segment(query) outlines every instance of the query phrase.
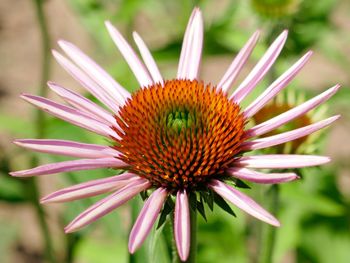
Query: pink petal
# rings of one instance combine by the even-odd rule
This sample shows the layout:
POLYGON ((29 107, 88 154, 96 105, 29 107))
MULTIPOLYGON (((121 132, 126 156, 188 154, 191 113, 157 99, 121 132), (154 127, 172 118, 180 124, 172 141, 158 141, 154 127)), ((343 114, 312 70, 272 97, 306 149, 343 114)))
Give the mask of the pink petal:
POLYGON ((310 125, 305 126, 301 128, 295 129, 294 130, 275 135, 258 139, 252 141, 244 142, 241 146, 243 151, 250 150, 255 150, 269 147, 277 145, 297 139, 315 132, 327 126, 328 126, 340 117, 340 115, 337 115, 310 125))
POLYGON ((174 231, 175 239, 178 252, 180 258, 183 262, 188 259, 190 248, 190 212, 189 203, 187 195, 186 190, 177 192, 175 208, 174 231))
POLYGON ((130 93, 126 90, 117 82, 103 69, 77 47, 71 43, 61 40, 58 43, 59 45, 64 51, 80 68, 102 88, 120 104, 117 105, 123 105, 126 99, 130 97, 130 93))
POLYGON ((154 59, 146 45, 140 36, 135 32, 133 32, 133 37, 136 44, 137 45, 144 62, 147 68, 150 73, 154 83, 159 83, 163 86, 163 78, 154 59))
POLYGON ((244 115, 247 119, 252 116, 262 108, 263 108, 268 101, 274 97, 293 80, 293 79, 304 66, 311 56, 313 52, 309 51, 291 67, 283 74, 268 87, 264 92, 247 107, 244 111, 244 115))
POLYGON ((107 157, 111 157, 118 156, 119 152, 109 147, 92 144, 81 143, 72 141, 62 140, 38 139, 22 139, 20 140, 15 140, 14 143, 19 146, 34 150, 40 152, 63 155, 68 156, 80 158, 94 158, 92 159, 107 157))
POLYGON ((130 173, 126 173, 124 174, 118 175, 106 178, 88 181, 89 182, 82 183, 69 187, 60 190, 50 194, 46 196, 41 199, 41 203, 48 203, 63 202, 72 201, 84 198, 98 195, 104 193, 117 190, 123 187, 131 182, 131 181, 139 178, 138 176, 130 173))
POLYGON ((119 106, 123 105, 125 100, 123 99, 109 94, 109 91, 103 86, 98 85, 95 81, 91 79, 89 75, 85 73, 81 70, 69 60, 53 49, 52 53, 58 63, 75 79, 92 94, 116 114, 117 114, 119 110, 119 106))
POLYGON ((251 198, 230 186, 218 180, 213 180, 209 186, 218 194, 249 214, 265 222, 274 226, 279 227, 280 225, 279 221, 272 215, 259 205, 253 200, 251 198))
POLYGON ((263 173, 251 170, 246 168, 237 167, 233 167, 226 170, 227 173, 236 178, 262 184, 274 184, 292 181, 300 178, 298 175, 294 173, 263 173))
POLYGON ((148 235, 157 218, 160 211, 165 201, 168 194, 167 190, 163 188, 159 188, 155 190, 145 203, 131 231, 129 239, 129 243, 128 247, 130 253, 134 253, 142 244, 148 235))
POLYGON ((76 231, 85 226, 95 221, 105 215, 109 213, 129 200, 135 196, 139 193, 145 190, 152 185, 145 179, 141 178, 133 181, 113 194, 112 194, 96 203, 79 215, 65 228, 65 233, 70 233, 76 231))
POLYGON ((118 136, 115 131, 105 124, 91 118, 87 115, 75 109, 62 104, 57 103, 42 97, 26 94, 21 95, 21 97, 28 102, 55 116, 73 124, 96 133, 108 137, 117 137, 118 136))
POLYGON ((274 155, 270 155, 248 156, 242 157, 237 160, 234 165, 253 168, 281 169, 295 168, 299 168, 311 166, 315 166, 327 163, 331 160, 329 157, 322 156, 306 155, 297 155, 279 154, 274 155))
POLYGON ((222 78, 217 86, 220 90, 220 87, 224 92, 228 92, 231 87, 233 83, 236 79, 241 70, 250 56, 258 40, 260 33, 259 31, 256 31, 250 38, 243 48, 241 49, 235 58, 222 78))
POLYGON ((281 51, 284 45, 287 38, 288 33, 287 31, 283 31, 266 52, 250 73, 233 93, 230 98, 231 99, 238 104, 252 91, 269 70, 277 58, 281 51))
POLYGON ((105 24, 112 39, 126 61, 130 67, 138 81, 141 86, 142 87, 146 87, 153 84, 152 78, 149 75, 148 71, 138 57, 135 52, 127 42, 116 28, 108 21, 106 21, 105 24))
POLYGON ((183 42, 182 47, 179 64, 178 68, 177 79, 188 79, 190 80, 197 79, 201 59, 201 55, 203 42, 203 20, 201 12, 199 8, 195 8, 192 13, 188 24, 186 30, 183 42))
POLYGON ((114 126, 117 125, 115 119, 112 115, 102 108, 90 100, 70 90, 64 88, 57 84, 52 82, 48 82, 48 86, 56 93, 61 97, 67 102, 77 109, 87 114, 91 117, 110 126, 114 126))
POLYGON ((250 129, 246 131, 246 136, 251 137, 258 136, 266 133, 273 130, 290 121, 302 115, 316 107, 322 103, 326 101, 336 93, 340 86, 336 85, 319 95, 279 115, 269 120, 257 125, 250 129))
POLYGON ((72 160, 42 165, 31 169, 13 172, 9 174, 13 176, 20 177, 24 177, 40 175, 45 175, 64 172, 75 171, 88 170, 100 168, 119 168, 128 166, 129 165, 115 158, 109 158, 87 159, 72 160))

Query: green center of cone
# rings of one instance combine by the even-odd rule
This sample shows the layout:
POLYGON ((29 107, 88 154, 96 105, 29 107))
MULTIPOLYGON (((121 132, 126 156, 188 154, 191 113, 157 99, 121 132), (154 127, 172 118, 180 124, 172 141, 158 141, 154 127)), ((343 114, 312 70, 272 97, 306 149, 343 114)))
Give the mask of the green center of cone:
POLYGON ((167 115, 166 122, 167 127, 176 131, 180 133, 182 129, 186 129, 190 127, 194 124, 195 121, 193 113, 192 113, 185 109, 180 109, 182 110, 175 110, 171 112, 167 115))

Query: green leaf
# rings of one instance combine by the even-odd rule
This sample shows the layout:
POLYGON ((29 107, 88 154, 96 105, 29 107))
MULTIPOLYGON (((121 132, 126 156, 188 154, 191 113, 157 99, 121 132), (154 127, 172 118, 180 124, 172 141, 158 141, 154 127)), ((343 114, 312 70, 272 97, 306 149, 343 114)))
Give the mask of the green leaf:
POLYGON ((149 196, 147 192, 148 191, 142 191, 140 194, 141 197, 144 202, 149 196))
POLYGON ((160 214, 160 216, 157 227, 156 226, 157 231, 165 222, 168 214, 169 214, 174 210, 174 206, 175 206, 174 202, 171 197, 172 196, 169 196, 166 201, 162 210, 160 214))
POLYGON ((170 262, 170 256, 168 252, 167 244, 166 239, 164 228, 165 225, 164 225, 159 229, 152 228, 152 232, 150 233, 149 248, 149 258, 148 262, 160 262, 165 263, 170 262))
POLYGON ((208 206, 211 211, 213 211, 213 207, 214 201, 213 191, 209 190, 207 191, 199 191, 200 195, 208 206))
POLYGON ((189 194, 189 201, 190 209, 193 209, 191 210, 196 211, 197 207, 197 195, 195 194, 189 194))
POLYGON ((213 193, 214 195, 214 201, 218 206, 231 215, 235 217, 236 217, 236 214, 234 212, 225 200, 219 195, 215 193, 213 193))
POLYGON ((241 180, 237 179, 235 183, 235 186, 239 188, 251 189, 252 188, 241 180))
POLYGON ((197 201, 197 205, 196 206, 198 211, 204 219, 206 222, 207 220, 207 219, 204 206, 203 201, 203 199, 201 195, 200 197, 200 201, 197 201))

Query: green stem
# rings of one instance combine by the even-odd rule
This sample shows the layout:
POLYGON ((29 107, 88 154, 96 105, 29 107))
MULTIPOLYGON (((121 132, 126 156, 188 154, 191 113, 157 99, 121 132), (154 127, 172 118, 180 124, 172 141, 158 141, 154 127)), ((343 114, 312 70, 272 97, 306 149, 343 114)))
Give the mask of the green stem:
MULTIPOLYGON (((43 6, 44 0, 33 0, 35 6, 37 18, 41 34, 42 52, 41 74, 41 78, 40 87, 38 91, 40 96, 47 96, 47 91, 46 84, 49 78, 50 73, 51 69, 51 56, 50 54, 51 44, 49 32, 43 6)), ((39 113, 41 124, 44 124, 44 118, 39 113)), ((44 133, 44 126, 46 125, 42 125, 43 128, 39 129, 40 133, 44 133)), ((43 111, 37 111, 42 112, 43 111)), ((42 135, 44 134, 39 134, 42 135)))
MULTIPOLYGON (((137 218, 139 210, 138 207, 138 201, 136 198, 130 202, 131 217, 130 220, 131 224, 130 225, 130 232, 133 226, 133 225, 137 218)), ((136 263, 137 261, 137 253, 131 254, 130 252, 129 255, 129 263, 136 263)))
MULTIPOLYGON (((260 258, 259 263, 269 263, 273 262, 273 253, 275 245, 276 235, 277 228, 266 224, 263 226, 262 239, 260 250, 260 258)), ((269 211, 271 211, 271 213, 275 215, 278 213, 280 201, 279 198, 279 186, 277 185, 272 185, 270 189, 267 197, 270 201, 269 211)))
MULTIPOLYGON (((56 263, 57 261, 53 251, 52 241, 50 235, 49 229, 47 224, 45 211, 39 202, 40 197, 39 193, 38 184, 36 178, 32 177, 27 179, 23 181, 26 194, 28 199, 31 203, 35 209, 38 218, 39 224, 42 234, 45 245, 45 256, 48 262, 52 263, 56 263)), ((32 159, 32 163, 35 167, 38 163, 37 158, 33 157, 32 159)))
POLYGON ((194 263, 196 262, 197 248, 197 211, 192 209, 190 209, 190 231, 191 235, 190 246, 190 253, 188 258, 187 261, 184 262, 188 263, 194 263))
POLYGON ((73 263, 74 261, 77 245, 82 239, 82 235, 78 234, 67 234, 69 235, 65 235, 66 239, 65 241, 66 248, 65 263, 73 263))
MULTIPOLYGON (((39 189, 37 181, 35 177, 26 180, 25 183, 26 191, 28 198, 34 207, 36 211, 45 245, 45 255, 48 262, 55 263, 57 262, 53 251, 52 241, 50 236, 49 229, 45 216, 45 212, 43 208, 39 202, 39 189)), ((50 39, 44 12, 43 7, 43 0, 33 0, 36 12, 36 14, 41 34, 42 50, 42 57, 41 80, 38 92, 40 96, 45 96, 47 92, 46 91, 46 83, 49 77, 50 69, 50 39)), ((44 136, 45 130, 45 120, 43 112, 37 109, 36 114, 36 119, 35 123, 36 127, 36 137, 41 138, 44 136)), ((32 166, 37 166, 39 163, 38 159, 33 155, 31 162, 32 166)))
POLYGON ((181 261, 178 254, 175 240, 174 227, 174 216, 172 215, 170 216, 171 220, 170 219, 171 224, 167 224, 170 226, 171 238, 171 247, 172 251, 171 255, 172 259, 172 263, 180 263, 181 261))

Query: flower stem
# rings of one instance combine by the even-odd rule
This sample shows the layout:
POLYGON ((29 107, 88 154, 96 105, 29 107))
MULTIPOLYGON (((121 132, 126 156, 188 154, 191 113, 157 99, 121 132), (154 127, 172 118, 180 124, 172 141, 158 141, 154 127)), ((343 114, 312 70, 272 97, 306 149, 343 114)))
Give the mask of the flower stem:
MULTIPOLYGON (((24 181, 24 183, 25 191, 27 195, 27 199, 31 202, 35 209, 38 219, 41 231, 45 245, 45 256, 48 262, 53 263, 57 263, 56 258, 53 251, 52 241, 50 235, 49 228, 46 220, 45 213, 44 209, 43 208, 38 201, 40 197, 39 198, 39 193, 38 184, 36 178, 32 177, 34 178, 29 178, 24 181)), ((37 158, 33 157, 32 162, 32 164, 38 163, 37 158)))
MULTIPOLYGON (((273 253, 275 245, 276 235, 277 228, 269 225, 265 224, 262 229, 262 240, 260 250, 260 256, 259 263, 269 263, 273 262, 273 253)), ((268 196, 270 201, 269 210, 270 211, 275 215, 278 213, 280 200, 279 199, 279 186, 277 185, 272 185, 270 189, 269 190, 268 196)))
MULTIPOLYGON (((48 262, 55 263, 57 262, 53 250, 52 241, 50 236, 49 229, 45 216, 45 212, 43 208, 39 202, 39 189, 37 181, 35 177, 26 180, 25 183, 26 191, 29 200, 34 207, 37 214, 38 219, 45 245, 45 255, 48 262)), ((50 71, 50 39, 44 12, 42 0, 33 0, 35 8, 41 35, 42 49, 42 58, 41 79, 39 89, 38 91, 40 96, 45 96, 47 92, 46 83, 49 77, 50 71)), ((44 136, 45 130, 45 122, 44 113, 38 109, 36 112, 36 137, 40 138, 44 136)), ((37 166, 39 163, 37 157, 33 156, 31 162, 32 166, 37 166)))
POLYGON ((180 263, 181 261, 178 254, 175 240, 174 229, 174 218, 173 216, 169 216, 171 217, 170 232, 171 230, 171 239, 172 243, 171 244, 172 252, 171 257, 172 255, 172 263, 180 263))
POLYGON ((190 208, 190 232, 191 234, 190 239, 191 237, 190 246, 190 253, 188 258, 187 261, 184 262, 189 263, 194 263, 196 262, 197 248, 197 211, 190 208))
MULTIPOLYGON (((135 199, 133 200, 131 200, 130 205, 130 228, 128 232, 130 232, 133 226, 133 225, 137 218, 139 209, 138 208, 138 202, 135 197, 135 199)), ((129 255, 128 262, 131 263, 137 263, 137 253, 131 254, 130 252, 129 255)))

